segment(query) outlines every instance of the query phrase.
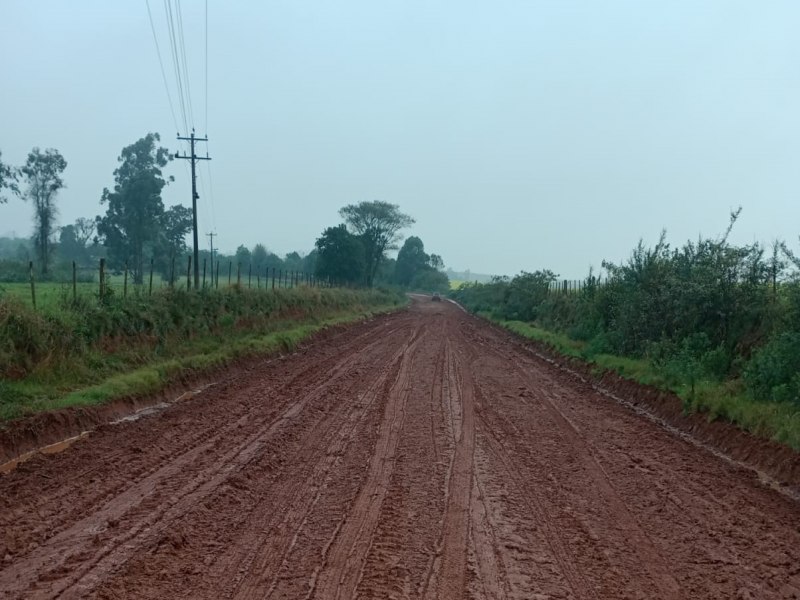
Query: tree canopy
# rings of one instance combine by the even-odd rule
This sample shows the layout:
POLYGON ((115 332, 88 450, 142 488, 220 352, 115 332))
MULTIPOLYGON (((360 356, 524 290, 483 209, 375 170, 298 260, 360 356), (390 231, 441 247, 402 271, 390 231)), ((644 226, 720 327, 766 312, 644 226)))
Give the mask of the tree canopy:
MULTIPOLYGON (((107 205, 107 213, 97 220, 98 234, 108 249, 110 258, 118 263, 128 262, 136 283, 142 283, 145 254, 153 255, 155 247, 160 241, 164 248, 174 251, 182 214, 180 210, 175 211, 165 219, 161 191, 167 183, 162 174, 162 170, 172 158, 166 148, 156 146, 161 137, 156 133, 150 133, 123 149, 118 159, 120 165, 114 172, 115 183, 113 191, 105 188, 100 202, 107 205), (172 232, 165 232, 165 225, 172 227, 172 232)), ((167 260, 171 257, 160 257, 167 260)))
POLYGON ((362 202, 358 204, 348 205, 340 209, 339 214, 345 221, 350 231, 361 238, 364 250, 365 270, 365 281, 368 286, 372 286, 375 275, 386 251, 395 248, 398 241, 402 238, 400 231, 416 222, 412 217, 399 211, 399 206, 378 200, 370 202, 362 202))
POLYGON ((24 198, 32 203, 34 207, 34 219, 35 229, 34 238, 42 273, 47 274, 50 256, 50 239, 54 232, 54 227, 57 210, 55 202, 58 191, 64 187, 64 182, 61 176, 67 165, 66 161, 56 149, 48 149, 43 152, 37 147, 30 152, 24 166, 19 170, 26 184, 24 198))
POLYGON ((325 229, 315 245, 317 251, 315 272, 318 277, 338 282, 358 283, 364 280, 364 274, 366 265, 364 247, 361 238, 349 232, 344 224, 338 226, 325 229))
POLYGON ((2 154, 0 151, 0 204, 6 203, 8 200, 4 194, 3 190, 8 189, 15 193, 19 193, 16 183, 18 179, 18 170, 2 162, 2 154))

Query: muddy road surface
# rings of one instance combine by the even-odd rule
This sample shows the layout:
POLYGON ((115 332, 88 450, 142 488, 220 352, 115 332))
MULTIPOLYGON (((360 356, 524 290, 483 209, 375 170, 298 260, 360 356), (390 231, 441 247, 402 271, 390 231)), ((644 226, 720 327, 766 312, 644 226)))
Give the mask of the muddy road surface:
POLYGON ((415 301, 410 309, 338 331, 285 359, 264 362, 158 414, 98 430, 59 455, 33 459, 0 479, 0 598, 305 599, 395 598, 590 599, 779 599, 800 597, 800 511, 796 502, 760 484, 757 478, 666 431, 526 352, 508 336, 481 323, 448 302, 415 301))

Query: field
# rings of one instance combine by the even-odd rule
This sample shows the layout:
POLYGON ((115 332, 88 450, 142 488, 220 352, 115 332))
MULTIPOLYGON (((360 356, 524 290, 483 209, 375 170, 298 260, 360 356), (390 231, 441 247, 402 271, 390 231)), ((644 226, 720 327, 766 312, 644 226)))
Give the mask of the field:
MULTIPOLYGON (((47 311, 57 310, 64 302, 73 299, 73 287, 71 283, 35 282, 35 288, 37 308, 47 311)), ((32 306, 31 288, 29 283, 0 283, 0 299, 4 296, 14 298, 28 306, 32 306)), ((77 282, 76 287, 77 296, 87 299, 97 298, 99 291, 98 282, 77 282)), ((123 295, 124 286, 124 275, 113 275, 108 277, 108 287, 114 294, 123 295)), ((128 284, 128 295, 147 295, 149 291, 149 284, 135 285, 129 279, 128 284)), ((154 276, 153 287, 154 292, 168 287, 168 281, 158 276, 154 276)), ((258 280, 254 277, 250 283, 250 288, 264 288, 264 280, 258 280)), ((176 287, 185 289, 186 281, 184 276, 176 283, 176 287)), ((275 288, 281 288, 288 287, 285 282, 276 281, 275 288)), ((228 286, 227 279, 220 278, 220 289, 228 286)), ((242 282, 243 287, 248 288, 248 281, 245 277, 242 282)))

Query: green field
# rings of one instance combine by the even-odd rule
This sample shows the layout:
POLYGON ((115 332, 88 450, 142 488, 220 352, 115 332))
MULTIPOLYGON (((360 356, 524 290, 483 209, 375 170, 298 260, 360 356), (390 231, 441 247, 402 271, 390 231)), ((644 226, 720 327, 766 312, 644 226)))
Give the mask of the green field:
MULTIPOLYGON (((35 282, 36 309, 47 312, 59 309, 65 301, 71 300, 73 296, 73 287, 71 283, 44 282, 35 282)), ((27 306, 32 306, 31 287, 29 283, 0 283, 0 299, 4 297, 15 298, 27 306)), ((97 297, 99 293, 99 287, 97 282, 77 282, 75 292, 80 298, 88 298, 97 297)), ((120 275, 108 276, 108 288, 114 295, 123 295, 125 288, 124 276, 120 275)), ((147 295, 149 291, 149 283, 135 286, 129 278, 127 289, 127 295, 142 294, 147 295)), ((153 287, 153 292, 168 287, 168 281, 163 279, 159 276, 154 276, 153 287)), ((253 277, 249 284, 252 289, 265 288, 265 281, 253 277)), ((176 284, 176 288, 186 289, 186 280, 184 276, 176 284)), ((220 277, 220 288, 228 287, 227 278, 220 277)), ((275 281, 275 288, 291 287, 283 285, 284 282, 275 281)), ((248 281, 246 277, 240 282, 243 288, 248 288, 248 281)), ((267 283, 267 289, 271 289, 271 278, 267 283)))

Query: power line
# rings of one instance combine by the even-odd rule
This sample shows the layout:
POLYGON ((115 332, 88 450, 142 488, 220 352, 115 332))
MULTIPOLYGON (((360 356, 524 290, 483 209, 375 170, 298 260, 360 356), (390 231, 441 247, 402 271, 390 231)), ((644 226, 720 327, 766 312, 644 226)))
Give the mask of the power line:
POLYGON ((208 0, 205 0, 205 104, 205 131, 207 136, 208 128, 208 0))
POLYGON ((178 125, 169 88, 161 55, 151 10, 149 4, 149 0, 145 0, 152 32, 157 52, 162 78, 165 88, 172 117, 176 130, 178 129, 178 125))
POLYGON ((164 0, 165 10, 173 61, 173 65, 178 89, 178 93, 183 121, 184 127, 184 132, 189 130, 186 111, 186 105, 180 69, 180 62, 173 16, 172 11, 172 3, 168 0, 164 0))
POLYGON ((182 61, 184 81, 185 85, 187 102, 189 110, 189 119, 190 125, 194 128, 195 124, 193 112, 188 64, 186 53, 185 41, 181 5, 179 0, 175 0, 175 9, 178 27, 178 36, 180 53, 180 57, 182 61))

